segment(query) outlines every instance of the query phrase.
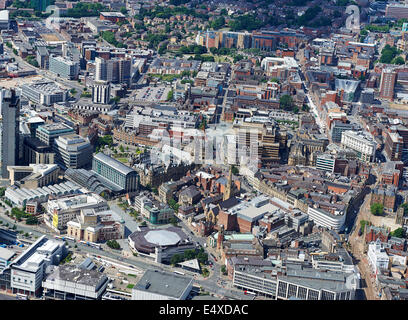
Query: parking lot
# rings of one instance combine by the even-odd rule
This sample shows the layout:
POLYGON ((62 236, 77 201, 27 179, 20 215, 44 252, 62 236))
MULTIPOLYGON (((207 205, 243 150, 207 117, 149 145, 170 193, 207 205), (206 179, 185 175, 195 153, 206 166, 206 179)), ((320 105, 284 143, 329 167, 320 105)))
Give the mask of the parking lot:
POLYGON ((149 86, 136 91, 134 95, 131 97, 133 97, 135 101, 140 100, 156 102, 165 101, 167 100, 168 93, 172 90, 168 87, 161 86, 157 87, 151 87, 149 86))

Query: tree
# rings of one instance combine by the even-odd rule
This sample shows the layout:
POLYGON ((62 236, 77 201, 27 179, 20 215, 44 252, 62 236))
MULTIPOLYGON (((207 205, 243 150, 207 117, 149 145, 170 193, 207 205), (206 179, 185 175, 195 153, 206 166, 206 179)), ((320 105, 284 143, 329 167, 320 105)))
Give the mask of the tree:
POLYGON ((179 212, 178 211, 180 205, 173 199, 170 199, 168 202, 168 204, 175 212, 179 212))
POLYGON ((233 59, 234 64, 235 63, 239 61, 244 59, 244 56, 240 54, 236 55, 235 55, 233 59))
POLYGON ((119 243, 115 240, 108 240, 106 244, 111 248, 114 249, 119 249, 121 248, 119 243))
POLYGON ((361 233, 363 233, 365 229, 366 225, 368 225, 369 222, 365 220, 361 220, 360 223, 360 227, 361 233))
POLYGON ((167 97, 167 101, 172 101, 174 97, 174 93, 173 90, 170 90, 168 93, 167 97))
POLYGON ((208 277, 209 275, 209 270, 207 268, 203 268, 202 271, 203 278, 204 277, 208 277))
POLYGON ((73 8, 67 10, 67 13, 62 16, 77 18, 95 16, 99 16, 100 12, 103 11, 107 11, 106 7, 99 3, 91 3, 77 2, 73 8))
POLYGON ((31 225, 38 224, 39 223, 38 218, 34 216, 30 216, 26 219, 26 223, 27 225, 31 225))
POLYGON ((203 264, 207 264, 208 260, 208 254, 205 252, 204 251, 202 247, 197 255, 197 258, 199 262, 203 264))
POLYGON ((239 174, 239 169, 234 166, 233 165, 231 169, 232 173, 232 174, 237 175, 239 174))
POLYGON ((404 214, 404 215, 408 215, 408 203, 404 203, 399 207, 403 208, 404 214))
POLYGON ((125 151, 123 145, 120 145, 119 148, 120 152, 123 153, 125 151))
POLYGON ((384 206, 382 204, 378 203, 373 203, 370 208, 371 213, 376 216, 379 216, 383 214, 384 210, 384 206))
POLYGON ((196 253, 194 249, 190 250, 186 250, 184 253, 184 260, 191 260, 195 258, 196 257, 196 253))
POLYGON ((391 47, 391 46, 387 44, 381 52, 380 62, 382 63, 386 63, 388 64, 392 62, 392 61, 396 56, 399 52, 399 50, 395 47, 391 47))
POLYGON ((177 218, 173 216, 174 217, 171 217, 169 221, 170 221, 170 222, 173 226, 177 226, 178 224, 178 219, 177 218))
POLYGON ((183 261, 183 256, 180 254, 176 254, 172 256, 170 260, 170 263, 173 265, 175 265, 183 261))
POLYGON ((121 7, 120 10, 121 13, 125 15, 127 14, 127 10, 126 7, 121 7))
POLYGON ((405 64, 405 63, 404 59, 400 56, 399 56, 395 58, 390 62, 393 64, 401 65, 405 64))
POLYGON ((224 275, 228 274, 227 273, 226 267, 227 266, 223 265, 220 270, 221 270, 221 271, 223 274, 224 275))
POLYGON ((404 238, 405 236, 405 232, 403 228, 397 228, 397 229, 392 232, 391 231, 391 236, 400 238, 404 238))
POLYGON ((282 96, 281 96, 279 101, 280 105, 280 109, 281 108, 287 111, 293 111, 294 105, 293 98, 289 95, 284 95, 282 96))

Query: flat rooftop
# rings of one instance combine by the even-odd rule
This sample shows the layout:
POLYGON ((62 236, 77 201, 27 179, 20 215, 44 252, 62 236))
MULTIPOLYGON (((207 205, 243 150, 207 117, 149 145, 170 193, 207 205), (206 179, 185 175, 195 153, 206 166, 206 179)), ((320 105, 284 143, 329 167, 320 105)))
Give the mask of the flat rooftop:
POLYGON ((77 266, 67 265, 62 265, 55 268, 54 272, 49 275, 46 280, 47 282, 60 280, 95 287, 100 283, 107 280, 107 276, 97 271, 78 268, 77 266))
POLYGON ((0 247, 0 259, 7 261, 11 259, 16 253, 10 250, 0 247))
POLYGON ((192 282, 193 280, 192 278, 165 272, 163 272, 156 270, 147 270, 139 281, 133 289, 133 290, 137 290, 156 294, 163 295, 175 298, 180 298, 184 292, 192 282))

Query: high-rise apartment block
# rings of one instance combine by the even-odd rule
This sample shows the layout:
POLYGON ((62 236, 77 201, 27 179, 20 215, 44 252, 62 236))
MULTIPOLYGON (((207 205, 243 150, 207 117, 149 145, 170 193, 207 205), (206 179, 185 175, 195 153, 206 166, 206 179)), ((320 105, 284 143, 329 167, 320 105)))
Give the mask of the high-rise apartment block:
POLYGON ((8 178, 7 166, 13 166, 18 164, 19 148, 19 121, 20 101, 14 90, 2 90, 0 93, 1 109, 0 132, 0 156, 1 165, 0 169, 2 178, 8 178))
POLYGON ((380 86, 380 98, 391 100, 393 100, 394 96, 394 89, 396 81, 397 75, 397 73, 393 70, 389 68, 387 68, 382 70, 380 86))

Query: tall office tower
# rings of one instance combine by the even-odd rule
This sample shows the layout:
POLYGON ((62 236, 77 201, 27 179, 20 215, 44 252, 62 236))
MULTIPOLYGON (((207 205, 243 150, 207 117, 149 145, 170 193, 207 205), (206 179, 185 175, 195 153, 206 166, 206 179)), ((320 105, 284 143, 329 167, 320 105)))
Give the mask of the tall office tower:
POLYGON ((96 64, 95 67, 95 81, 107 81, 113 83, 123 83, 130 84, 131 67, 131 60, 125 59, 114 59, 106 60, 102 58, 98 57, 94 59, 96 64))
POLYGON ((95 81, 95 82, 92 88, 92 101, 97 104, 108 104, 110 100, 110 85, 108 82, 102 81, 95 81))
POLYGON ((1 177, 7 179, 9 175, 7 170, 7 166, 13 166, 18 164, 19 146, 19 121, 20 101, 16 94, 15 90, 8 90, 4 89, 0 91, 1 110, 0 131, 0 154, 1 160, 0 173, 1 177))
POLYGON ((106 60, 103 59, 99 57, 96 57, 95 60, 95 81, 105 81, 107 77, 107 65, 106 60))
POLYGON ((393 100, 394 94, 394 90, 397 74, 395 71, 390 68, 386 68, 382 70, 380 86, 380 98, 386 99, 393 100))
POLYGON ((123 83, 129 85, 130 85, 131 73, 131 67, 132 69, 131 60, 129 59, 120 59, 119 61, 118 59, 119 69, 118 67, 119 75, 118 83, 123 83))

